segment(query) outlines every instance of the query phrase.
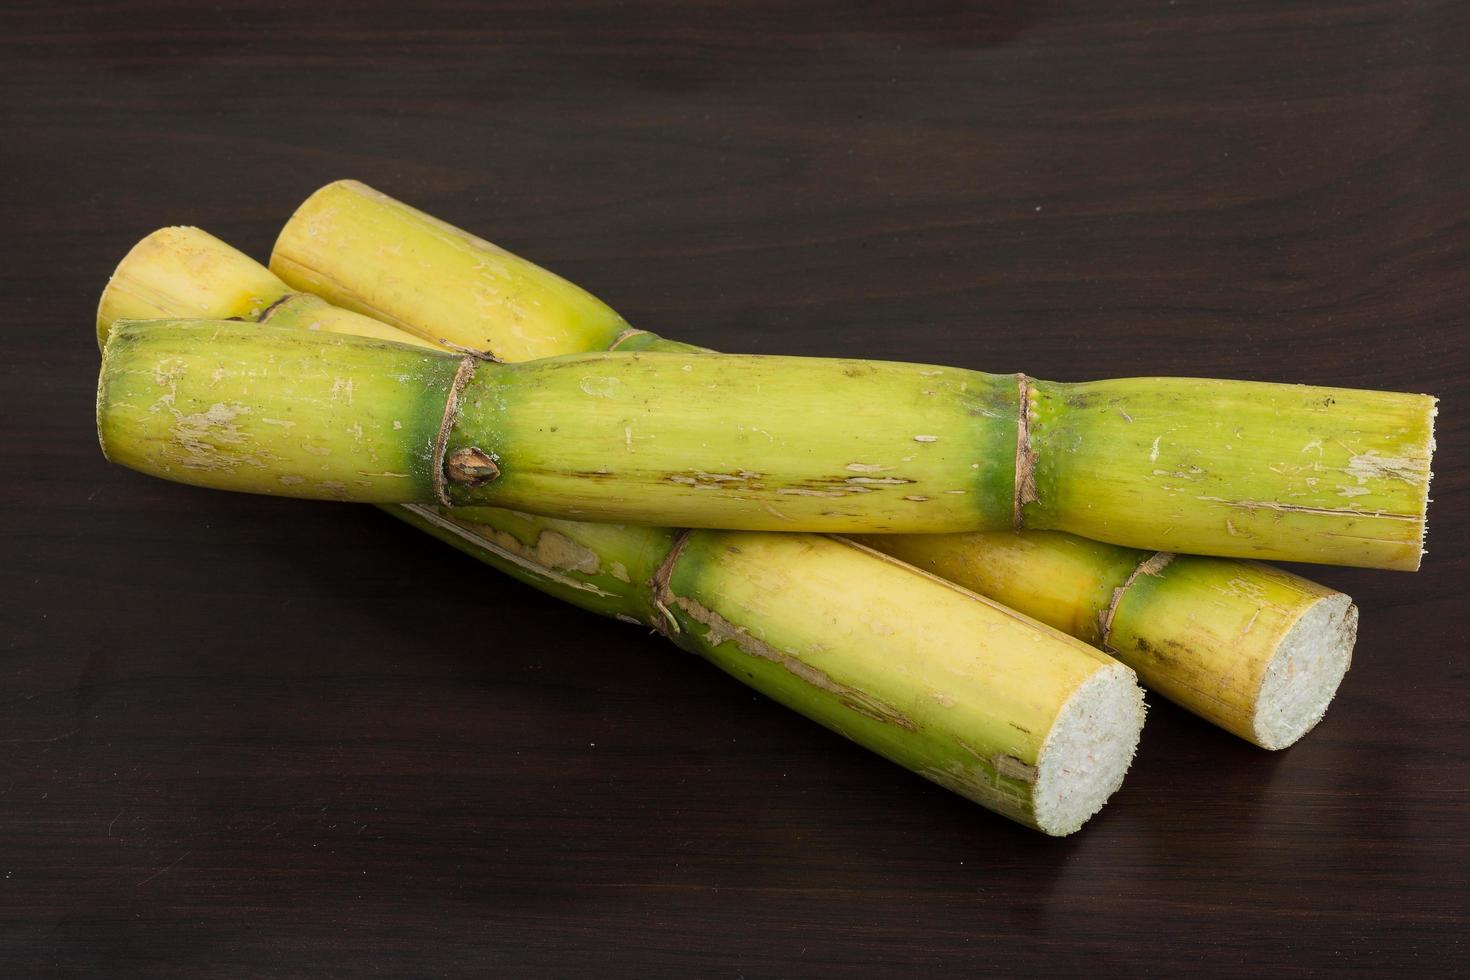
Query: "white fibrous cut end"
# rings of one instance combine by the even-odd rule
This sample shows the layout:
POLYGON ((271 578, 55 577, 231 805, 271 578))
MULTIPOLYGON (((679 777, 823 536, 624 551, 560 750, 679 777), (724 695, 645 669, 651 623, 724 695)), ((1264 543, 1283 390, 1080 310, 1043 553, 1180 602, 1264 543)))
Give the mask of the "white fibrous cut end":
POLYGON ((1253 728, 1256 742, 1266 749, 1282 749, 1296 742, 1320 721, 1349 667, 1357 630, 1358 610, 1347 595, 1335 594, 1320 600, 1310 607, 1287 632, 1266 667, 1255 705, 1253 728))
POLYGON ((1039 754, 1037 779, 1033 789, 1034 816, 1039 830, 1057 836, 1073 833, 1092 817, 1121 785, 1137 748, 1145 714, 1144 696, 1133 671, 1121 664, 1107 664, 1095 671, 1073 693, 1056 717, 1039 754))

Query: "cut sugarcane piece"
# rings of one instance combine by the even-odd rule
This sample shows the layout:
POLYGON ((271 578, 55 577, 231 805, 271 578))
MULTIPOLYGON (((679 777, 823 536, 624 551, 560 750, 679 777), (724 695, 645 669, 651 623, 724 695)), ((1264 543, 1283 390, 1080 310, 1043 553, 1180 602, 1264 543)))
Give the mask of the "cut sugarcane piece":
POLYGON ((357 501, 502 506, 559 516, 749 528, 930 529, 972 527, 977 509, 1010 513, 1009 451, 1015 425, 976 426, 971 413, 1000 414, 1011 394, 1012 379, 980 376, 944 383, 919 366, 819 359, 640 353, 591 354, 504 365, 365 338, 232 321, 120 321, 104 348, 98 406, 100 432, 108 457, 152 475, 222 489, 357 501), (922 435, 880 412, 844 412, 846 403, 866 388, 905 394, 918 384, 944 392, 922 435), (1006 465, 970 462, 1002 455, 1006 465))
POLYGON ((1350 665, 1358 614, 1349 597, 1296 575, 1255 562, 1147 552, 1099 543, 1059 532, 1025 531, 945 535, 874 535, 861 538, 868 545, 973 590, 1108 651, 1136 670, 1145 685, 1227 730, 1267 749, 1285 748, 1307 733, 1321 718, 1350 665))
MULTIPOLYGON (((694 532, 565 521, 488 507, 477 511, 478 523, 427 506, 390 506, 390 512, 526 583, 592 611, 655 628, 755 688, 857 742, 992 810, 1050 834, 1071 833, 1100 808, 1121 782, 1137 744, 1144 706, 1132 671, 1097 651, 920 571, 851 544, 816 536, 694 532)), ((252 274, 251 260, 196 229, 166 229, 149 238, 209 252, 214 261, 194 265, 209 275, 168 286, 149 271, 158 254, 153 249, 135 249, 116 272, 107 292, 141 281, 153 282, 158 314, 171 311, 165 295, 174 287, 189 312, 199 312, 200 297, 218 296, 223 305, 252 274)), ((316 306, 278 282, 261 311, 276 325, 349 333, 365 321, 359 315, 316 306)), ((400 371, 413 376, 421 351, 396 347, 400 371)), ((171 418, 181 400, 172 392, 158 412, 171 418)), ((368 428, 360 437, 371 442, 380 429, 368 428)), ((103 317, 104 334, 117 325, 103 317)))
POLYGON ((581 354, 506 365, 351 336, 216 321, 125 321, 106 347, 98 415, 114 458, 147 472, 211 487, 350 500, 510 507, 561 517, 746 529, 921 533, 1004 528, 1030 507, 1043 523, 1121 529, 1125 515, 1130 533, 1211 546, 1213 522, 1224 522, 1223 536, 1315 547, 1319 556, 1372 516, 1354 511, 1266 504, 1273 496, 1316 497, 1314 468, 1268 465, 1302 438, 1358 474, 1371 505, 1408 505, 1415 471, 1407 462, 1376 468, 1336 459, 1346 445, 1403 451, 1395 428, 1418 417, 1426 440, 1430 400, 1384 393, 1251 383, 1148 379, 1065 386, 925 365, 853 360, 637 351, 581 354), (1187 474, 1159 469, 1138 451, 1150 428, 1129 420, 1166 418, 1188 447, 1187 459, 1207 461, 1199 484, 1186 491, 1187 474), (1262 498, 1254 510, 1234 512, 1243 497, 1262 498), (391 479, 374 478, 381 456, 391 479))
MULTIPOLYGON (((1103 541, 1157 550, 1413 570, 1421 560, 1435 401, 1428 396, 1287 385, 1181 379, 1136 379, 1061 385, 1013 376, 1014 402, 999 407, 986 397, 973 434, 959 445, 920 442, 920 448, 961 453, 987 448, 1012 424, 1012 460, 974 456, 982 486, 959 482, 935 488, 942 495, 969 497, 971 530, 995 530, 1020 526, 1067 530, 1103 541), (1012 492, 1009 517, 991 496, 1008 481, 1012 492)), ((289 220, 273 251, 271 267, 288 284, 424 336, 514 360, 610 348, 656 350, 668 343, 630 327, 597 299, 555 275, 356 182, 342 181, 320 189, 289 220)), ((905 393, 879 389, 839 410, 858 412, 864 405, 913 423, 931 418, 958 424, 946 386, 992 376, 935 368, 934 385, 905 393)), ((900 531, 905 522, 924 523, 922 530, 952 530, 956 502, 907 486, 861 503, 896 508, 881 530, 900 531)), ((801 519, 801 526, 830 530, 861 530, 841 514, 858 506, 850 499, 801 519)), ((741 526, 780 528, 753 510, 742 514, 741 526)), ((906 462, 898 459, 851 459, 860 465, 886 467, 906 462)), ((941 435, 914 423, 909 438, 941 435)), ((706 496, 740 493, 734 488, 711 486, 706 496)), ((975 382, 988 395, 995 382, 975 382)), ((723 464, 707 472, 730 473, 723 464)))

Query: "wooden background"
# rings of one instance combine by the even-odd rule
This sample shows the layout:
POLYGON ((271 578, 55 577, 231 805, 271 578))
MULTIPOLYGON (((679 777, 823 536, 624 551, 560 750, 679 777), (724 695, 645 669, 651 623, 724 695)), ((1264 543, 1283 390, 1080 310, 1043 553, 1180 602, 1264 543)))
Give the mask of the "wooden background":
POLYGON ((0 653, 0 974, 747 976, 1067 973, 1463 975, 1470 966, 1470 754, 1467 750, 1467 412, 1470 366, 1470 11, 1465 3, 1352 0, 726 3, 418 0, 312 7, 282 3, 11 3, 0 10, 0 653), (104 464, 95 446, 93 306, 108 273, 135 240, 161 224, 198 223, 261 258, 292 208, 320 183, 355 176, 563 272, 647 328, 725 350, 894 357, 1069 380, 1135 374, 1205 375, 1428 391, 1444 397, 1428 560, 1418 575, 1313 569, 1363 607, 1356 663, 1324 724, 1288 753, 1260 752, 1155 699, 1138 760, 1121 793, 1080 835, 1052 841, 1005 822, 789 713, 653 636, 556 605, 370 509, 222 495, 165 484, 104 464), (490 624, 483 650, 444 642, 466 620, 490 624))

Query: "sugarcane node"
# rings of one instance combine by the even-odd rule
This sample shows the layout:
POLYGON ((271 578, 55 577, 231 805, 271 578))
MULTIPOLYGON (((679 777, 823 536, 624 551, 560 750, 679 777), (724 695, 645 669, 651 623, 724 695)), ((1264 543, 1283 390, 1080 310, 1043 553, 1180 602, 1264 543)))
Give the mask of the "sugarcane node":
POLYGON ((1177 556, 1172 552, 1157 552, 1143 559, 1132 571, 1122 585, 1114 588, 1107 606, 1099 614, 1100 635, 1098 645, 1106 652, 1113 654, 1119 653, 1111 644, 1111 636, 1114 619, 1124 596, 1141 575, 1158 576, 1177 556))
POLYGON ((499 467, 491 456, 477 447, 466 447, 457 450, 448 457, 445 464, 445 471, 448 478, 454 484, 471 488, 484 486, 498 478, 501 472, 499 467))
POLYGON ((292 292, 284 294, 264 308, 255 320, 258 323, 268 323, 273 315, 277 312, 279 308, 301 294, 292 292))
POLYGON ((1018 390, 1017 437, 1014 472, 1013 528, 1019 530, 1024 525, 1024 506, 1039 500, 1036 483, 1035 470, 1037 463, 1037 454, 1032 447, 1030 433, 1030 405, 1031 379, 1023 373, 1018 373, 1016 377, 1018 390))
MULTIPOLYGON (((464 485, 469 481, 452 479, 449 462, 446 456, 450 433, 459 414, 461 393, 474 375, 478 360, 472 356, 466 356, 461 360, 451 383, 433 450, 432 480, 435 499, 442 506, 453 506, 444 484, 447 476, 458 485, 464 485)), ((486 454, 486 461, 493 463, 486 454)), ((495 476, 499 476, 497 467, 495 476)))
POLYGON ((661 615, 650 625, 671 640, 681 632, 678 620, 669 606, 677 603, 670 584, 675 566, 691 538, 691 529, 682 529, 678 533, 668 551, 647 584, 652 604, 661 615))
POLYGON ((650 332, 636 328, 630 327, 618 334, 611 344, 607 348, 608 351, 616 351, 625 342, 636 336, 648 334, 650 332))
POLYGON ((435 338, 435 343, 442 347, 465 355, 476 360, 492 363, 505 363, 498 357, 488 348, 475 348, 458 344, 444 338, 435 338))

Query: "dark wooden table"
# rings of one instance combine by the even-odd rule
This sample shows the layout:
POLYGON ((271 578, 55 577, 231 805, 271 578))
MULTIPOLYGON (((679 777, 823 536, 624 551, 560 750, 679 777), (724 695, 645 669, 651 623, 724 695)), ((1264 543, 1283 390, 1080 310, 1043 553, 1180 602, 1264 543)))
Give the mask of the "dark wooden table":
POLYGON ((194 4, 9 3, 0 15, 0 274, 7 313, 0 339, 0 698, 0 974, 749 976, 1068 973, 1463 975, 1470 966, 1470 753, 1467 744, 1467 409, 1470 369, 1470 5, 1426 2, 1079 2, 573 3, 194 4), (103 463, 95 444, 93 306, 109 271, 134 241, 160 224, 198 223, 262 258, 289 210, 320 183, 359 177, 564 272, 646 327, 726 350, 906 358, 1066 379, 1142 374, 1205 375, 1428 391, 1444 396, 1429 557, 1418 575, 1320 568, 1305 571, 1356 596, 1363 613, 1356 663, 1326 721, 1296 749, 1267 755, 1155 699, 1137 763, 1122 791, 1080 835, 1053 841, 1005 822, 789 713, 646 632, 579 613, 500 577, 371 509, 214 494, 154 481, 103 463), (452 623, 485 621, 494 640, 471 652, 442 641, 452 623))

